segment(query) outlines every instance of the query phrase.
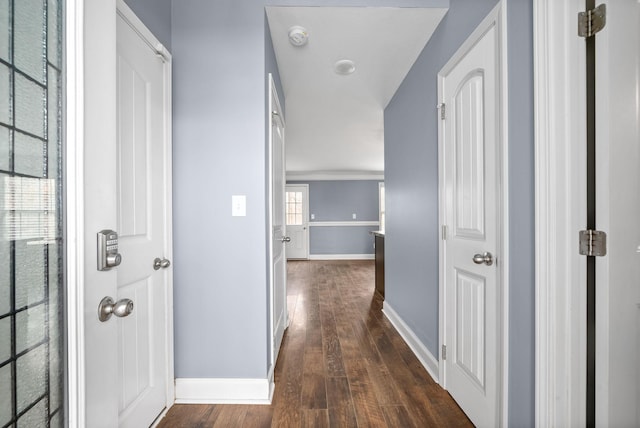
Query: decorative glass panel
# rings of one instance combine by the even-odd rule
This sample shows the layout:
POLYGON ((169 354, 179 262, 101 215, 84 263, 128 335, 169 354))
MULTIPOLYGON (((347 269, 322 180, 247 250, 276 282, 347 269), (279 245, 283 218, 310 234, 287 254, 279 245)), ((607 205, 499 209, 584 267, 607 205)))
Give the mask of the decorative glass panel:
POLYGON ((34 406, 34 407, 30 409, 19 419, 18 424, 18 428, 26 428, 39 427, 46 426, 47 422, 47 418, 46 403, 43 399, 34 406))
POLYGON ((61 427, 65 426, 63 385, 64 379, 63 281, 62 274, 62 199, 61 82, 63 74, 61 59, 62 11, 63 0, 0 0, 0 427, 61 427))
POLYGON ((36 345, 45 339, 45 305, 43 304, 21 311, 16 314, 16 353, 20 353, 36 345))
POLYGON ((0 426, 4 426, 11 420, 12 408, 12 388, 11 363, 0 367, 0 426))
POLYGON ((14 21, 14 63, 16 68, 25 74, 39 82, 45 83, 45 74, 44 72, 47 58, 45 54, 46 38, 45 13, 43 0, 15 0, 13 2, 15 9, 13 17, 14 21))
POLYGON ((15 125, 17 129, 34 135, 43 138, 45 130, 46 92, 43 87, 31 80, 17 73, 14 73, 15 87, 15 125))
POLYGON ((46 391, 46 371, 47 363, 46 346, 43 345, 38 347, 22 356, 17 359, 17 412, 22 412, 30 405, 40 400, 46 391))
POLYGON ((10 317, 0 319, 0 364, 6 362, 11 356, 11 321, 10 317))
POLYGON ((0 118, 0 123, 4 123, 7 124, 11 123, 11 108, 10 99, 9 95, 11 91, 11 81, 10 83, 11 74, 10 69, 6 66, 0 62, 0 95, 0 118))
MULTIPOLYGON (((7 61, 9 60, 10 32, 10 4, 9 0, 0 0, 0 59, 7 61)), ((0 425, 2 422, 0 418, 0 425)))

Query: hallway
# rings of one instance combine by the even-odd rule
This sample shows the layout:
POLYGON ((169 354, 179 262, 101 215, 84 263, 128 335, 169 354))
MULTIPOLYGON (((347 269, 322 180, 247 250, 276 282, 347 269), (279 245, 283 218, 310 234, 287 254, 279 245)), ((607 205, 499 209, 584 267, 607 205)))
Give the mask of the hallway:
POLYGON ((180 427, 387 427, 473 426, 450 396, 435 383, 381 312, 382 300, 376 295, 372 296, 374 285, 374 266, 372 261, 289 261, 288 266, 288 304, 290 324, 284 338, 275 373, 275 390, 272 406, 248 405, 175 405, 160 424, 159 428, 180 427))

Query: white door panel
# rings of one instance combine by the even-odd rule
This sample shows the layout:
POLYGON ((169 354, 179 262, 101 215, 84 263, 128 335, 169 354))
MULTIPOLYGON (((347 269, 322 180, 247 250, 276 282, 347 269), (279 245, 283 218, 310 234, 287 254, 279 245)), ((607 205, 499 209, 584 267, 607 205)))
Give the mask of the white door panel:
POLYGON ((288 321, 287 317, 286 280, 286 242, 285 211, 285 167, 284 163, 285 155, 285 126, 276 91, 272 78, 269 79, 270 91, 271 140, 270 148, 271 162, 271 227, 272 231, 271 236, 272 277, 271 292, 272 299, 271 304, 272 346, 271 364, 274 366, 288 321))
POLYGON ((286 227, 287 235, 292 239, 287 244, 287 259, 309 259, 309 253, 308 202, 308 184, 302 185, 286 185, 286 227))
POLYGON ((446 118, 442 123, 441 137, 444 154, 443 220, 449 231, 443 244, 444 258, 444 292, 445 318, 444 341, 446 345, 445 374, 444 386, 477 426, 492 427, 499 425, 499 292, 499 278, 495 260, 501 254, 498 243, 499 221, 499 164, 497 152, 499 134, 497 30, 494 23, 476 42, 460 51, 440 74, 441 96, 446 109, 446 118), (474 262, 474 256, 491 253, 492 263, 474 262))
POLYGON ((596 227, 608 234, 607 256, 596 258, 596 426, 607 427, 640 426, 640 225, 640 107, 638 101, 640 97, 640 4, 637 0, 600 1, 607 5, 607 24, 596 36, 596 227))
POLYGON ((165 111, 165 63, 126 18, 118 13, 117 26, 117 206, 119 241, 122 262, 117 271, 117 299, 128 298, 134 302, 134 312, 129 316, 116 319, 118 331, 119 427, 149 426, 165 407, 167 400, 167 373, 168 349, 166 329, 168 324, 167 293, 169 285, 168 269, 153 269, 154 259, 168 257, 169 239, 166 222, 169 217, 165 185, 168 172, 165 161, 168 145, 165 111))

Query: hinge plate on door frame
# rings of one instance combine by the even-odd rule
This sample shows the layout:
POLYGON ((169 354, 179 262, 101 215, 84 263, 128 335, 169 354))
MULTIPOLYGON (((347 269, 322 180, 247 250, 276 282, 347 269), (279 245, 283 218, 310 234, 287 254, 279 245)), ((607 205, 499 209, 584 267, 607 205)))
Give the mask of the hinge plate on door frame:
POLYGON ((446 107, 445 103, 441 103, 437 105, 437 107, 440 111, 440 118, 441 120, 445 120, 446 118, 446 107))
POLYGON ((445 361, 447 356, 446 349, 446 345, 442 345, 442 350, 441 352, 443 361, 444 359, 445 361))
POLYGON ((587 11, 578 13, 578 35, 585 38, 593 36, 605 27, 606 23, 606 4, 601 4, 595 8, 587 11))
POLYGON ((579 232, 579 254, 589 256, 596 256, 600 257, 605 256, 607 251, 606 238, 606 233, 601 231, 593 230, 583 230, 579 232))

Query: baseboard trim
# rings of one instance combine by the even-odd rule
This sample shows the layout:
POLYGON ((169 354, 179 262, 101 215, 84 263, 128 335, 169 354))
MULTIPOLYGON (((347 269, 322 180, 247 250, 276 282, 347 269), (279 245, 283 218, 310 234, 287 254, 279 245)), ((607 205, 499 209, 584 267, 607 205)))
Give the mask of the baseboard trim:
POLYGON ((175 381, 176 403, 181 404, 263 404, 267 405, 271 404, 274 388, 273 375, 271 372, 268 379, 238 379, 216 378, 177 378, 175 381))
POLYGON ((439 362, 429 351, 426 347, 409 327, 391 307, 387 302, 384 302, 382 312, 395 328, 436 383, 439 383, 439 362))
POLYGON ((375 254, 311 254, 309 256, 309 260, 375 260, 375 254))

